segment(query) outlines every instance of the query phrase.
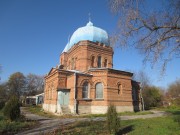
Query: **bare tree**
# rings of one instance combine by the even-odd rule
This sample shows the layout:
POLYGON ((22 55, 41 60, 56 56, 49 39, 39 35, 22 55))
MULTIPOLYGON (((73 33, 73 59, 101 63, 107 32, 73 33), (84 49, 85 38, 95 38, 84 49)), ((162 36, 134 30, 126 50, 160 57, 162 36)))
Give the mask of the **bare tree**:
POLYGON ((175 58, 180 58, 180 0, 161 0, 154 3, 153 7, 149 8, 149 1, 139 0, 109 0, 110 7, 112 12, 116 14, 119 18, 117 31, 115 33, 112 37, 112 42, 120 44, 122 46, 132 46, 138 49, 144 56, 144 62, 149 61, 153 68, 155 64, 160 64, 162 68, 161 72, 162 74, 166 70, 166 66, 169 61, 175 58))
POLYGON ((43 76, 39 76, 34 74, 31 74, 31 73, 27 75, 26 80, 26 86, 27 94, 29 95, 33 95, 38 94, 43 92, 44 86, 44 77, 43 76))
POLYGON ((146 89, 149 85, 150 87, 150 77, 148 77, 148 75, 142 70, 138 72, 133 75, 133 79, 134 79, 140 82, 140 95, 142 107, 141 106, 143 112, 145 108, 144 105, 144 98, 147 98, 145 97, 144 97, 143 93, 146 89))
POLYGON ((134 75, 133 79, 134 79, 140 82, 141 84, 141 86, 144 90, 145 87, 150 85, 151 78, 147 75, 145 71, 141 70, 136 73, 134 73, 134 75))

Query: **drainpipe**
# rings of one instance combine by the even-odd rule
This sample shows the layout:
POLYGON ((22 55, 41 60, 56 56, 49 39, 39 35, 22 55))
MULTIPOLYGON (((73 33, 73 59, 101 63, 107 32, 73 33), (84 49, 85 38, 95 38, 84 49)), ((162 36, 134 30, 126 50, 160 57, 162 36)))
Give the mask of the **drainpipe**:
POLYGON ((77 73, 75 71, 74 76, 74 113, 77 114, 77 90, 76 86, 77 78, 77 73))

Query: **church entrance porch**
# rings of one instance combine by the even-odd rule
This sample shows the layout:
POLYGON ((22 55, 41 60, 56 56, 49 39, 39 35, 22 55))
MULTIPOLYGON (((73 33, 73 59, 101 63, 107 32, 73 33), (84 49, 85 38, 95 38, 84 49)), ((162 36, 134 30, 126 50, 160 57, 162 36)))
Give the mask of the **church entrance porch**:
POLYGON ((58 101, 57 99, 58 103, 58 106, 60 106, 61 110, 62 113, 65 114, 70 113, 70 110, 68 104, 69 106, 69 98, 70 90, 68 89, 62 89, 58 91, 58 101))

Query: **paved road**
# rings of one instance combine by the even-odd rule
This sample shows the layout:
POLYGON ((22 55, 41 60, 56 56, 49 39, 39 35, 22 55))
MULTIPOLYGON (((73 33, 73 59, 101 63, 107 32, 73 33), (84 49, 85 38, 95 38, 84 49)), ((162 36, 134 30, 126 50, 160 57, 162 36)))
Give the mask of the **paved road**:
MULTIPOLYGON (((89 118, 67 118, 63 119, 59 118, 49 118, 41 116, 36 115, 26 111, 23 107, 22 109, 21 108, 22 112, 25 116, 25 117, 32 120, 36 120, 39 121, 39 125, 36 128, 25 131, 17 134, 18 135, 37 135, 46 133, 58 128, 62 126, 67 125, 74 122, 79 121, 91 121, 89 120, 98 121, 105 121, 106 118, 105 117, 89 118)), ((120 116, 121 120, 139 119, 143 119, 150 118, 159 117, 167 115, 168 114, 162 111, 153 111, 154 114, 141 115, 127 116, 120 116)))

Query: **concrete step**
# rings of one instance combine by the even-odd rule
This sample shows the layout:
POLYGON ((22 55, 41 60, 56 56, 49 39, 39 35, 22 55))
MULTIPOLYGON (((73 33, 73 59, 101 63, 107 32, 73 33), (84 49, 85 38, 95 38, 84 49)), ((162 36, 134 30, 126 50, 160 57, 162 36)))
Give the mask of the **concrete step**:
POLYGON ((69 107, 67 106, 61 106, 62 112, 64 114, 71 114, 71 111, 69 107))

